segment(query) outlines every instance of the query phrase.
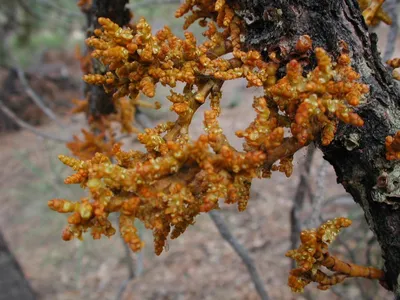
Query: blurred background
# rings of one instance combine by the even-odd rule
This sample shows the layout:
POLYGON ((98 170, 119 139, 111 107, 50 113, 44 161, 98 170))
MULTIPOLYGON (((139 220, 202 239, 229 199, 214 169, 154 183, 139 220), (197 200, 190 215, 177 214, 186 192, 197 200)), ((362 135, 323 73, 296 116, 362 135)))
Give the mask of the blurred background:
MULTIPOLYGON (((350 218, 354 224, 342 233, 332 246, 331 251, 342 259, 364 265, 382 266, 380 250, 366 223, 361 209, 337 182, 332 167, 323 160, 320 151, 311 146, 295 156, 295 171, 290 179, 275 172, 270 180, 255 180, 247 210, 239 214, 235 206, 223 206, 217 217, 223 222, 225 233, 221 236, 215 219, 206 214, 200 216, 181 238, 169 242, 168 250, 158 257, 153 253, 152 234, 139 225, 146 246, 140 254, 133 254, 125 246, 119 235, 94 241, 88 236, 82 241, 63 242, 61 232, 66 223, 66 216, 55 213, 47 207, 47 200, 54 198, 78 199, 86 194, 78 187, 64 185, 63 180, 70 172, 57 158, 58 154, 71 154, 64 144, 88 125, 84 115, 71 115, 72 99, 83 99, 81 62, 85 47, 87 17, 74 0, 0 0, 0 289, 0 299, 60 299, 259 299, 262 292, 254 287, 257 281, 272 299, 391 299, 390 295, 376 282, 359 279, 349 279, 327 291, 319 291, 312 283, 303 294, 293 294, 287 286, 287 277, 293 262, 284 256, 286 251, 298 245, 298 237, 301 229, 318 226, 322 220, 342 216, 350 218), (237 243, 243 248, 245 255, 240 257, 227 241, 227 234, 232 235, 237 243), (248 273, 248 265, 253 264, 258 272, 248 273)), ((255 116, 251 105, 253 97, 260 92, 256 89, 245 89, 247 83, 237 80, 226 84, 223 97, 223 109, 220 122, 232 144, 241 147, 241 142, 233 133, 244 128, 255 116)), ((168 24, 177 35, 183 36, 182 25, 184 20, 173 17, 180 0, 133 1, 130 5, 136 20, 143 15, 152 25, 154 32, 168 24)), ((380 49, 385 60, 398 55, 397 20, 398 2, 387 0, 385 4, 393 19, 393 26, 383 24, 371 30, 378 32, 380 49)), ((163 105, 158 111, 142 110, 148 123, 153 124, 173 117, 165 98, 169 89, 158 88, 156 99, 163 105)), ((198 112, 191 126, 193 139, 202 133, 202 113, 198 112)), ((125 149, 139 148, 139 144, 134 136, 123 139, 125 149)), ((200 27, 193 27, 196 37, 202 39, 200 27)))

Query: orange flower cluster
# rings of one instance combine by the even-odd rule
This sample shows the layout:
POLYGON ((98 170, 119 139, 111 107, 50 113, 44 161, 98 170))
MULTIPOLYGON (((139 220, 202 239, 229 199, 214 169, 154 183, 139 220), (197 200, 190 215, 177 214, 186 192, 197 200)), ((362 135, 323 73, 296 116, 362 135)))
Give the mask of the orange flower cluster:
POLYGON ((400 131, 398 131, 393 137, 391 136, 387 136, 385 141, 386 151, 386 159, 389 160, 400 160, 400 131))
POLYGON ((349 277, 360 277, 383 280, 385 275, 382 270, 371 267, 366 267, 360 266, 350 263, 344 262, 330 254, 328 250, 328 245, 332 243, 342 228, 347 227, 351 225, 351 220, 342 217, 330 220, 323 224, 318 229, 304 230, 300 234, 301 244, 297 250, 289 250, 286 254, 286 256, 296 260, 298 268, 291 270, 288 281, 288 284, 291 288, 293 292, 303 292, 305 286, 312 282, 318 283, 318 289, 325 290, 349 277), (328 275, 321 270, 320 267, 325 267, 335 273, 328 275))
POLYGON ((378 25, 380 21, 381 21, 389 25, 392 25, 392 21, 390 17, 387 13, 383 11, 382 6, 382 4, 386 1, 384 0, 358 0, 359 5, 361 10, 362 10, 362 14, 365 20, 366 24, 370 26, 374 26, 378 25))
MULTIPOLYGON (((247 207, 252 179, 270 176, 272 171, 278 170, 290 176, 293 168, 292 159, 295 152, 320 136, 324 146, 332 141, 338 120, 360 127, 364 121, 352 110, 368 91, 368 86, 357 82, 359 75, 351 68, 349 55, 343 53, 334 63, 324 49, 316 48, 314 52, 318 65, 304 76, 300 62, 293 60, 287 66, 286 76, 278 80, 276 73, 280 64, 276 58, 267 63, 257 51, 242 52, 240 45, 241 20, 224 1, 199 0, 186 2, 177 10, 177 17, 192 11, 186 22, 187 26, 197 19, 209 28, 203 33, 208 39, 198 46, 192 33, 185 32, 185 39, 179 39, 166 27, 153 35, 149 24, 143 18, 134 26, 122 28, 107 19, 99 18, 104 29, 95 31, 96 37, 88 38, 88 44, 95 49, 93 55, 109 68, 105 75, 93 74, 84 76, 88 83, 102 85, 114 98, 121 107, 121 119, 129 120, 132 113, 128 104, 135 101, 140 93, 150 97, 155 96, 157 83, 174 87, 178 81, 186 84, 181 94, 172 91, 168 98, 177 117, 175 122, 162 123, 139 134, 138 139, 148 151, 123 151, 117 143, 110 152, 117 162, 112 163, 107 153, 98 153, 90 159, 80 160, 60 155, 60 160, 75 171, 65 182, 79 184, 90 191, 91 197, 77 202, 61 199, 50 200, 49 206, 59 212, 73 214, 68 220, 69 224, 63 235, 65 240, 80 236, 90 228, 95 239, 102 234, 109 236, 115 232, 107 218, 110 213, 120 212, 120 233, 134 252, 143 246, 133 225, 136 218, 154 233, 155 253, 161 253, 168 237, 177 238, 194 222, 197 214, 219 208, 218 199, 224 199, 226 203, 236 203, 241 212, 247 207), (264 94, 254 99, 255 119, 246 129, 236 132, 244 140, 244 151, 238 151, 229 143, 218 123, 223 81, 244 77, 250 86, 263 87, 264 94), (197 109, 208 99, 211 109, 204 114, 205 134, 192 142, 189 137, 190 122, 197 109)), ((295 50, 303 54, 312 49, 311 38, 305 36, 300 38, 295 50)))

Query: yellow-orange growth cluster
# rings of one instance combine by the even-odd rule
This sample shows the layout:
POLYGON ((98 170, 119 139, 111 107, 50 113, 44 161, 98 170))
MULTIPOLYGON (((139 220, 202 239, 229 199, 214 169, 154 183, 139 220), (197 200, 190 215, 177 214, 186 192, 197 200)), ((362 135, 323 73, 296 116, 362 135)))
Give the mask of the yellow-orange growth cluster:
MULTIPOLYGON (((85 113, 88 117, 90 128, 90 132, 86 130, 82 130, 83 134, 82 138, 75 136, 73 141, 67 144, 67 146, 73 154, 81 159, 90 159, 97 151, 110 156, 112 146, 115 142, 116 128, 123 134, 127 134, 138 133, 139 131, 134 125, 135 115, 138 107, 144 107, 157 109, 161 107, 157 101, 153 104, 139 99, 138 97, 134 98, 122 97, 115 97, 112 99, 111 95, 101 95, 100 97, 110 98, 112 102, 113 111, 107 115, 93 116, 89 110, 89 103, 90 99, 96 101, 91 94, 93 90, 86 89, 85 99, 72 99, 74 106, 70 113, 76 114, 81 113, 85 113)), ((83 74, 94 73, 94 68, 93 57, 96 56, 92 53, 93 49, 89 47, 83 56, 79 48, 76 49, 76 56, 80 63, 83 74)), ((92 1, 79 1, 78 6, 86 13, 91 9, 92 1)), ((135 26, 132 24, 127 24, 127 26, 135 26)))
POLYGON ((77 5, 79 7, 84 11, 90 9, 92 5, 93 0, 78 0, 77 5))
POLYGON ((328 249, 328 245, 332 243, 342 228, 347 227, 351 225, 351 220, 344 218, 336 218, 336 219, 328 221, 323 224, 317 229, 303 230, 300 236, 301 244, 298 249, 288 251, 285 255, 297 261, 297 268, 292 270, 289 275, 288 284, 291 288, 293 292, 303 292, 305 286, 312 282, 318 283, 318 288, 322 290, 328 289, 332 286, 341 282, 348 277, 360 277, 383 280, 385 275, 382 270, 371 267, 364 267, 342 261, 329 253, 328 249), (320 267, 325 267, 334 273, 328 276, 320 267))
POLYGON ((399 131, 393 136, 387 136, 385 141, 386 151, 386 159, 389 160, 400 160, 400 131, 399 131))
POLYGON ((374 26, 378 24, 381 21, 391 26, 392 22, 392 21, 389 15, 384 11, 383 12, 382 6, 385 1, 386 0, 358 0, 359 5, 362 11, 362 14, 365 20, 366 24, 370 26, 374 26))
POLYGON ((81 139, 75 135, 73 137, 73 141, 67 143, 66 145, 73 155, 83 160, 88 160, 92 158, 97 152, 102 153, 108 156, 111 156, 111 151, 115 141, 112 132, 109 136, 112 138, 108 140, 105 139, 105 131, 99 134, 95 134, 82 128, 83 139, 81 139))
MULTIPOLYGON (((295 152, 319 137, 325 146, 333 140, 338 120, 360 127, 364 123, 353 109, 368 91, 368 86, 358 82, 359 75, 351 68, 349 54, 341 54, 335 62, 321 47, 312 52, 318 62, 315 68, 306 74, 299 61, 293 60, 286 65, 286 75, 278 80, 276 75, 279 65, 277 58, 267 63, 258 51, 244 51, 240 48, 241 20, 224 1, 197 0, 184 2, 177 12, 177 17, 192 11, 186 22, 187 26, 199 18, 202 25, 209 26, 204 34, 208 39, 198 46, 193 34, 186 32, 184 39, 177 38, 167 26, 153 35, 149 24, 143 18, 134 26, 122 28, 108 19, 100 18, 103 29, 94 31, 96 36, 88 39, 88 44, 94 48, 93 56, 107 66, 109 71, 105 75, 93 74, 84 76, 88 83, 101 85, 114 95, 114 101, 135 101, 140 93, 153 98, 158 83, 172 87, 178 82, 186 83, 182 93, 172 92, 168 98, 177 117, 175 122, 162 123, 139 134, 138 138, 148 151, 122 151, 119 144, 114 145, 111 154, 117 162, 113 164, 107 154, 98 153, 91 159, 82 160, 60 155, 60 160, 75 171, 65 182, 79 184, 90 191, 90 198, 75 202, 63 199, 53 199, 48 203, 51 208, 62 213, 72 213, 63 235, 64 239, 81 238, 83 232, 91 230, 94 239, 103 234, 110 237, 115 231, 108 220, 109 213, 120 213, 120 233, 133 251, 138 251, 143 245, 134 226, 134 220, 138 219, 153 231, 156 254, 161 253, 168 237, 176 238, 194 223, 197 214, 219 208, 218 199, 224 199, 226 203, 237 203, 240 212, 247 206, 252 178, 269 177, 274 169, 283 172, 288 176, 293 172, 292 159, 295 152), (253 105, 257 116, 248 127, 236 133, 244 140, 244 151, 238 151, 230 144, 218 123, 223 81, 244 77, 250 86, 263 87, 263 95, 254 99, 253 105), (197 109, 208 99, 211 109, 204 113, 205 133, 195 141, 189 139, 190 122, 197 109)), ((307 35, 299 38, 297 51, 303 53, 312 49, 311 40, 307 35)), ((124 107, 122 119, 129 120, 131 112, 124 107)))
POLYGON ((400 58, 395 58, 391 59, 386 62, 389 66, 393 68, 392 74, 394 79, 396 80, 400 80, 400 74, 397 68, 399 68, 400 66, 400 58))

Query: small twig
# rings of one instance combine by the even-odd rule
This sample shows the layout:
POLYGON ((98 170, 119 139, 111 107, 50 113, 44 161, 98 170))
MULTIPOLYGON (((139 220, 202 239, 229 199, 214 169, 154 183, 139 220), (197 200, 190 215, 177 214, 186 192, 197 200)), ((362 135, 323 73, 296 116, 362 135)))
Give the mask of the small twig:
POLYGON ((383 57, 383 61, 385 62, 391 58, 393 56, 397 39, 398 31, 398 11, 397 13, 398 5, 397 0, 386 0, 384 4, 383 4, 385 9, 388 13, 392 20, 392 23, 389 30, 387 37, 387 41, 384 54, 383 57))
POLYGON ((22 128, 23 128, 41 137, 59 142, 66 143, 71 141, 72 139, 63 138, 57 135, 52 135, 41 131, 37 129, 33 126, 27 123, 14 114, 10 109, 6 107, 2 101, 1 99, 0 101, 0 110, 17 124, 22 128))
POLYGON ((51 109, 46 106, 43 100, 30 86, 23 70, 18 66, 15 67, 19 79, 24 88, 26 93, 39 108, 51 119, 61 127, 65 127, 65 126, 61 121, 60 123, 59 117, 55 115, 55 114, 51 109))
MULTIPOLYGON (((354 251, 350 248, 346 242, 342 240, 343 239, 339 236, 337 236, 336 239, 336 241, 342 245, 347 252, 349 256, 349 257, 353 263, 356 263, 357 261, 356 255, 354 251)), ((362 299, 369 300, 373 299, 366 293, 365 289, 361 283, 359 278, 355 278, 355 281, 359 291, 362 297, 362 299)))
MULTIPOLYGON (((290 218, 291 230, 290 239, 291 243, 289 249, 297 249, 297 243, 301 229, 301 225, 297 213, 302 209, 307 190, 310 189, 308 180, 309 180, 310 173, 313 157, 315 152, 315 148, 312 144, 308 147, 307 154, 305 160, 303 164, 303 169, 300 175, 300 181, 299 181, 295 195, 293 199, 293 205, 290 214, 290 218)), ((292 260, 292 268, 296 267, 295 266, 295 262, 296 261, 292 260)))
POLYGON ((135 278, 135 269, 134 262, 131 256, 131 250, 128 245, 128 244, 123 241, 123 239, 120 240, 124 243, 123 244, 125 253, 125 257, 128 271, 128 280, 135 278))
POLYGON ((122 238, 119 240, 121 240, 123 245, 125 255, 125 261, 128 271, 128 279, 124 280, 119 289, 116 298, 116 300, 121 300, 127 286, 129 282, 130 281, 135 278, 135 269, 134 262, 131 256, 131 250, 128 245, 127 242, 126 244, 122 238))
MULTIPOLYGON (((141 276, 143 274, 144 270, 144 253, 143 251, 139 251, 136 255, 135 275, 137 277, 141 276)), ((141 224, 139 223, 137 226, 138 230, 138 234, 141 239, 142 239, 143 232, 143 228, 141 224)))
POLYGON ((116 300, 121 300, 125 290, 130 280, 131 279, 127 279, 125 280, 124 280, 119 289, 116 297, 116 300))
POLYGON ((61 188, 63 187, 64 180, 59 169, 59 164, 54 164, 53 160, 54 156, 51 149, 49 144, 45 142, 43 144, 46 151, 46 155, 44 156, 48 158, 48 172, 52 173, 54 175, 50 177, 52 182, 48 183, 54 191, 55 193, 54 197, 61 194, 65 193, 66 190, 68 194, 69 194, 71 198, 75 196, 71 190, 72 189, 65 189, 61 188))
POLYGON ((46 105, 42 98, 31 88, 27 79, 25 73, 20 66, 16 58, 13 54, 8 43, 4 43, 8 46, 6 46, 7 54, 8 54, 15 69, 17 73, 18 78, 22 85, 25 91, 25 92, 40 109, 51 119, 58 125, 61 127, 65 127, 65 124, 64 124, 60 121, 58 116, 49 108, 46 105))
POLYGON ((259 296, 262 300, 266 300, 270 299, 268 295, 266 290, 264 289, 264 285, 259 274, 258 273, 254 263, 248 252, 237 240, 232 234, 229 229, 227 225, 222 218, 218 211, 212 211, 208 213, 218 230, 220 234, 230 245, 233 249, 239 256, 242 260, 246 267, 249 273, 257 291, 259 296))
POLYGON ((131 252, 132 252, 128 245, 121 238, 125 252, 125 259, 127 264, 128 274, 128 279, 124 280, 119 289, 116 298, 116 300, 121 300, 124 293, 129 282, 133 279, 139 276, 143 273, 143 252, 141 252, 137 253, 136 258, 136 265, 134 262, 131 256, 131 252))
POLYGON ((321 216, 321 212, 322 206, 324 202, 325 190, 325 182, 326 173, 328 165, 328 162, 324 160, 321 164, 318 171, 317 176, 317 190, 314 196, 311 200, 312 211, 307 223, 304 225, 308 228, 312 228, 317 227, 320 222, 321 216))
POLYGON ((137 253, 136 258, 136 277, 138 277, 142 275, 144 271, 144 263, 143 265, 144 256, 143 251, 141 251, 137 253))

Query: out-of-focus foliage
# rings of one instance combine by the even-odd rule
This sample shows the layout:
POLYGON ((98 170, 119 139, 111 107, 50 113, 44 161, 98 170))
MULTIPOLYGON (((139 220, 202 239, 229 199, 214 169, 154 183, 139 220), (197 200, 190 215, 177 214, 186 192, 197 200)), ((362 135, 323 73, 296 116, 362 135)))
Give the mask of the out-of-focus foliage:
MULTIPOLYGON (((77 44, 83 45, 84 37, 85 17, 80 11, 76 4, 76 1, 64 0, 18 0, 12 1, 4 0, 0 2, 0 35, 2 38, 2 43, 0 43, 0 65, 7 64, 8 61, 5 49, 6 40, 10 45, 11 49, 20 60, 23 65, 27 65, 36 60, 37 55, 48 49, 64 49, 67 47, 73 47, 77 44)), ((138 15, 146 17, 149 20, 161 20, 154 22, 154 29, 160 29, 166 22, 173 28, 181 28, 184 20, 177 20, 172 16, 179 2, 180 1, 164 1, 168 4, 162 4, 162 9, 158 9, 163 1, 151 1, 144 0, 140 1, 132 1, 130 6, 134 8, 138 15)), ((200 29, 198 28, 199 37, 200 35, 200 29)))
POLYGON ((62 0, 18 0, 14 1, 0 1, 0 36, 2 36, 2 42, 0 45, 0 65, 7 65, 10 61, 6 49, 13 52, 16 57, 24 66, 36 60, 37 56, 47 49, 62 48, 73 46, 74 43, 66 43, 65 40, 82 40, 80 33, 82 27, 84 23, 84 18, 80 13, 74 1, 62 0), (9 49, 5 48, 8 44, 9 49))

